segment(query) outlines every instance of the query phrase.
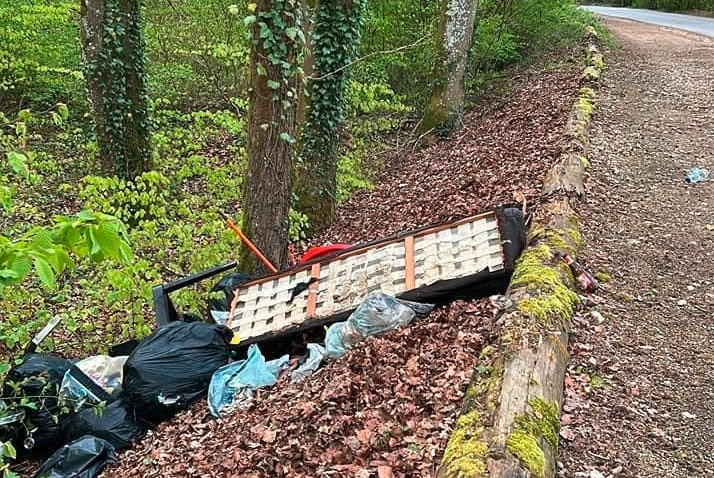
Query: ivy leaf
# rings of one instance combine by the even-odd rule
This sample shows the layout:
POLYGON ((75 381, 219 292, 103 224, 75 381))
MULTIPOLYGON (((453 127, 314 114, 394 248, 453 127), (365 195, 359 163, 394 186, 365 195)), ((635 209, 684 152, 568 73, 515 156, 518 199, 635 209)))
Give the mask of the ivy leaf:
POLYGON ((56 106, 58 115, 60 116, 62 120, 66 120, 68 118, 69 112, 67 105, 63 103, 58 103, 56 106))
POLYGON ((289 27, 285 29, 285 33, 286 35, 289 39, 294 41, 296 39, 298 31, 295 27, 289 27))
POLYGON ((55 274, 48 262, 44 259, 36 256, 34 259, 35 266, 38 276, 42 282, 46 287, 53 290, 56 284, 55 274))
POLYGON ((256 8, 257 8, 257 4, 255 3, 248 3, 247 6, 247 10, 250 12, 255 12, 256 8))
POLYGON ((0 450, 0 458, 4 456, 4 457, 8 457, 14 460, 17 456, 16 451, 14 447, 9 440, 6 442, 2 442, 1 444, 2 446, 0 450))
POLYGON ((256 22, 257 19, 255 15, 249 15, 244 18, 243 22, 245 26, 248 26, 256 22))
POLYGON ((276 81, 272 80, 268 80, 267 85, 269 88, 275 90, 280 88, 280 83, 276 81))
POLYGON ((240 13, 238 6, 234 4, 228 6, 228 13, 234 16, 238 16, 240 13))
POLYGON ((29 179, 29 171, 26 165, 27 160, 27 156, 19 152, 13 151, 6 154, 8 162, 13 171, 24 179, 29 179))
POLYGON ((295 142, 295 140, 289 133, 285 132, 284 132, 279 135, 280 139, 289 143, 290 144, 294 144, 295 142))
POLYGON ((262 63, 258 63, 256 69, 257 69, 257 73, 262 76, 267 76, 267 71, 265 67, 262 63))

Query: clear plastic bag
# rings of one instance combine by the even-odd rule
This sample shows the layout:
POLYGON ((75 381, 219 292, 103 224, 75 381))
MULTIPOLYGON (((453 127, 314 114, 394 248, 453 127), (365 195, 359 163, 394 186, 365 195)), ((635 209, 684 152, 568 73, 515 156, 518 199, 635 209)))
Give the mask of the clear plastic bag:
MULTIPOLYGON (((95 355, 79 361, 75 365, 88 377, 112 397, 116 397, 122 392, 123 368, 128 356, 112 357, 104 355, 95 355)), ((79 404, 86 400, 95 403, 99 403, 102 399, 96 396, 91 390, 89 390, 72 375, 71 369, 65 375, 63 379, 61 389, 65 396, 70 399, 79 404)))
POLYGON ((349 317, 347 321, 334 324, 328 328, 325 341, 328 358, 339 358, 348 350, 367 337, 406 326, 418 315, 423 316, 428 315, 435 305, 425 304, 402 300, 379 292, 372 292, 367 297, 349 317))

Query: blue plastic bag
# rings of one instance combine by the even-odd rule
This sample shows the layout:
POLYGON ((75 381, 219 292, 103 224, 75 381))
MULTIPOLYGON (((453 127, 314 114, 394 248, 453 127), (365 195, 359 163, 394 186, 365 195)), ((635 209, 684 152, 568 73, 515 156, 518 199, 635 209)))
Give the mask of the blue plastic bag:
POLYGON ((688 172, 686 176, 684 182, 692 184, 709 180, 709 172, 706 168, 692 167, 688 172))
POLYGON ((285 355, 278 359, 267 362, 256 344, 249 346, 247 359, 238 361, 219 368, 212 376, 208 394, 208 404, 211 412, 216 418, 221 418, 222 414, 236 408, 247 405, 253 397, 253 391, 259 388, 271 386, 276 383, 281 370, 288 366, 289 356, 285 355))
POLYGON ((304 362, 296 369, 291 374, 291 382, 299 382, 313 374, 319 367, 326 354, 326 349, 321 345, 314 343, 307 344, 308 352, 304 362))

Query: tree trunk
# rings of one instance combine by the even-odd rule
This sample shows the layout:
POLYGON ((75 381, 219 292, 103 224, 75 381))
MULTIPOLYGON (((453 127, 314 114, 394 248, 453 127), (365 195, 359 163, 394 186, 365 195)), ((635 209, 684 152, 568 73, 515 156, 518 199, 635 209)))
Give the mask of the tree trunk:
POLYGON ((434 85, 431 97, 427 105, 421 122, 418 129, 419 135, 438 129, 451 129, 460 122, 463 109, 465 89, 465 73, 473 32, 478 0, 442 0, 443 7, 438 30, 436 49, 436 59, 434 73, 434 85))
POLYGON ((334 216, 336 201, 336 178, 340 139, 339 130, 344 118, 345 102, 344 96, 347 85, 348 65, 354 60, 359 44, 363 14, 366 7, 366 0, 347 0, 317 3, 316 20, 311 36, 313 77, 308 84, 309 100, 307 104, 307 120, 302 136, 302 149, 301 160, 297 166, 296 209, 308 216, 311 234, 328 227, 334 216))
POLYGON ((144 68, 145 59, 143 35, 141 25, 140 0, 82 0, 80 6, 83 64, 86 81, 87 96, 95 126, 101 164, 104 170, 130 180, 151 168, 150 131, 148 113, 148 101, 144 68))
MULTIPOLYGON (((254 13, 256 18, 251 28, 253 38, 250 62, 250 99, 248 129, 248 166, 244 183, 242 230, 279 270, 287 266, 287 254, 290 204, 292 189, 292 166, 297 95, 298 74, 304 40, 301 31, 293 36, 293 29, 301 28, 297 0, 259 0, 254 13), (275 25, 275 20, 278 16, 283 25, 275 25)), ((260 274, 267 273, 267 269, 244 246, 240 255, 241 267, 248 272, 260 274)))

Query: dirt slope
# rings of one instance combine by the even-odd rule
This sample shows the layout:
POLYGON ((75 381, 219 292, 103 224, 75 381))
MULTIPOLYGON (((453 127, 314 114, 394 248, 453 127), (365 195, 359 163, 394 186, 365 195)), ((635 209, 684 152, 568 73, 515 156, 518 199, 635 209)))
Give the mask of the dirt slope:
POLYGON ((714 41, 695 35, 627 21, 606 20, 622 47, 609 61, 592 133, 590 196, 580 213, 589 244, 583 257, 591 266, 612 275, 612 283, 591 308, 594 312, 577 320, 572 367, 566 380, 567 396, 561 443, 561 476, 676 477, 714 477, 714 260, 712 249, 714 234, 714 181, 691 185, 682 182, 689 167, 707 167, 714 173, 714 41))

